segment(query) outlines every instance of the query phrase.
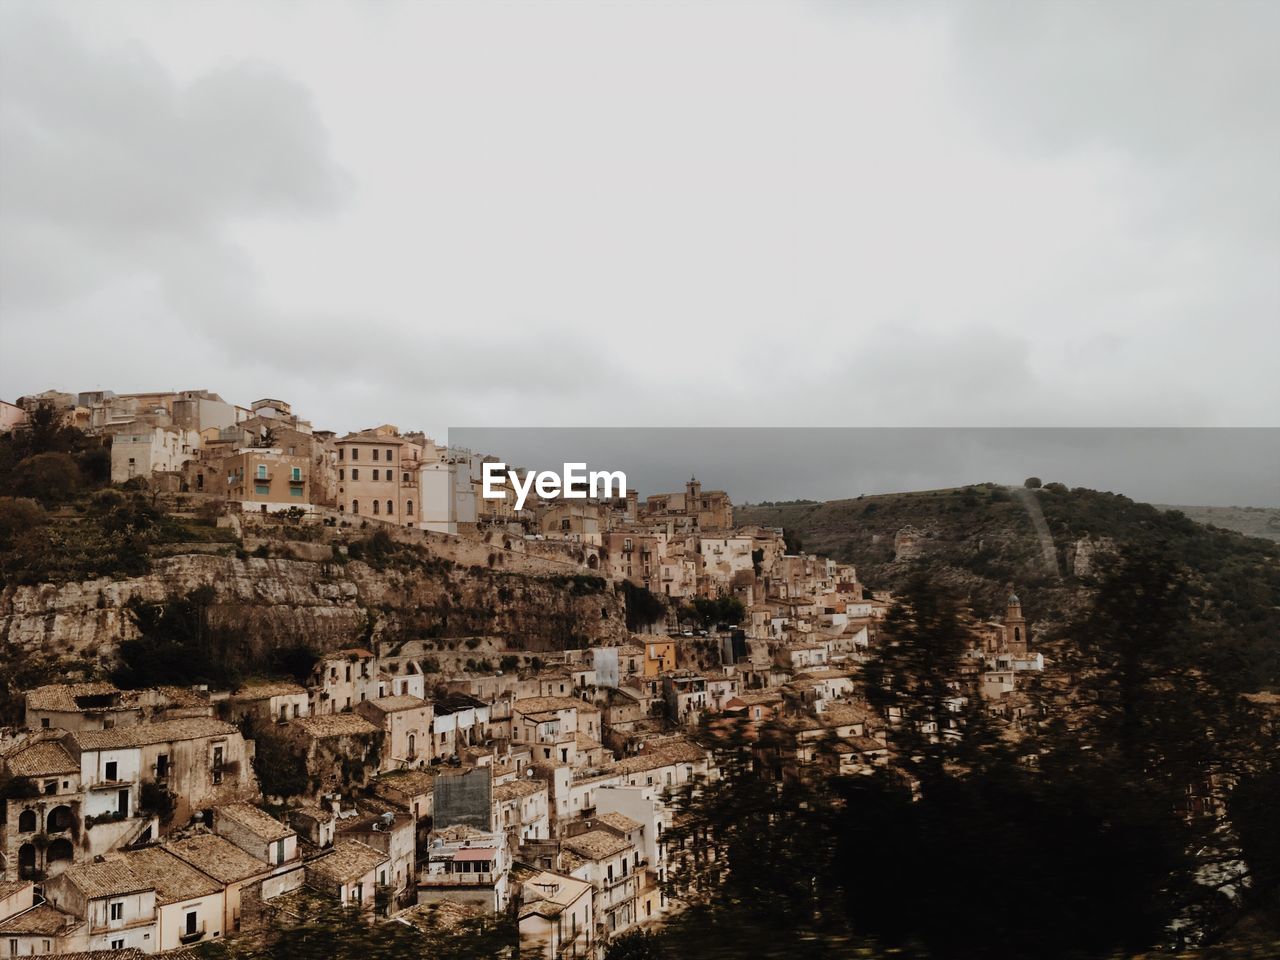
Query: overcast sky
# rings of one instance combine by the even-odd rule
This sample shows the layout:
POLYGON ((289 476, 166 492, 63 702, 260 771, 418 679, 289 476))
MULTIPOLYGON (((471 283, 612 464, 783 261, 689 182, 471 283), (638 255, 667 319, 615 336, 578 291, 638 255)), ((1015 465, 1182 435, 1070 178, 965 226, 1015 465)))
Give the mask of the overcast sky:
POLYGON ((0 15, 0 398, 43 390, 209 388, 236 402, 280 396, 321 427, 343 430, 384 422, 441 433, 449 425, 1274 425, 1280 422, 1280 56, 1280 2, 1243 2, 763 3, 233 3, 3 2, 0 15))

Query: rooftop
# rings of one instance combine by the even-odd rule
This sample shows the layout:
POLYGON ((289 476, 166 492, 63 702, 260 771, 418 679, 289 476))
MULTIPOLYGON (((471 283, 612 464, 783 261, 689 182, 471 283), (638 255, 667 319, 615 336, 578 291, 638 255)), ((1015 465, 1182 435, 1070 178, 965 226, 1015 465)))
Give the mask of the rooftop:
POLYGON ((592 888, 590 884, 572 877, 547 871, 543 871, 525 881, 524 885, 528 895, 520 910, 520 917, 538 915, 550 918, 557 916, 566 908, 570 906, 592 888))
MULTIPOLYGON (((84 921, 60 911, 48 904, 40 904, 0 923, 0 935, 53 937, 82 925, 84 921)), ((119 952, 112 954, 112 958, 119 958, 119 952)))
POLYGON ((395 695, 376 698, 368 702, 374 707, 385 713, 430 707, 427 701, 415 696, 405 695, 395 695))
POLYGON ((643 824, 618 812, 611 812, 594 817, 597 822, 627 833, 643 828, 643 824))
POLYGON ((212 834, 200 834, 167 843, 163 848, 180 859, 224 884, 234 883, 265 872, 270 868, 266 863, 258 860, 223 837, 212 834))
POLYGON ((62 875, 89 899, 113 896, 120 896, 154 889, 154 884, 135 873, 122 857, 117 856, 110 859, 96 860, 74 865, 66 869, 62 875))
POLYGON ((340 839, 335 842, 331 852, 308 863, 308 869, 333 882, 343 884, 360 879, 381 864, 389 862, 389 858, 385 854, 359 841, 352 839, 340 839))
POLYGON ((431 773, 420 770, 406 770, 404 771, 395 771, 383 774, 374 781, 373 786, 376 793, 381 786, 401 792, 407 795, 414 795, 432 793, 434 789, 434 777, 431 773))
POLYGON ((629 842, 607 831, 596 829, 574 837, 567 838, 562 841, 562 846, 579 855, 591 860, 598 860, 619 854, 633 847, 629 842))
POLYGON ((294 831, 262 810, 248 803, 233 803, 215 808, 215 817, 219 820, 230 820, 248 830, 256 837, 269 843, 295 835, 294 831))
POLYGON ((547 790, 548 786, 547 781, 535 779, 518 779, 499 784, 495 784, 492 789, 492 796, 494 801, 507 801, 528 796, 547 790))
POLYGON ((238 728, 231 724, 209 717, 193 717, 101 730, 76 732, 72 735, 83 750, 104 750, 121 749, 155 744, 238 734, 238 728))
POLYGON ((231 699, 241 701, 266 699, 278 696, 287 696, 306 695, 306 689, 299 684, 287 681, 262 681, 245 683, 231 695, 231 699))
POLYGON ((24 748, 20 748, 4 758, 5 766, 13 776, 24 777, 35 777, 79 773, 79 765, 57 741, 41 741, 24 748))
MULTIPOLYGON (((52 684, 38 687, 26 692, 26 705, 28 709, 55 712, 77 712, 111 706, 111 701, 123 693, 115 685, 107 682, 52 684)), ((136 699, 136 694, 129 694, 124 697, 130 700, 136 699)))
POLYGON ((340 713, 293 719, 291 722, 310 736, 319 738, 378 734, 378 728, 362 717, 353 713, 340 713))
POLYGON ((160 846, 139 849, 126 854, 127 862, 135 874, 155 886, 157 906, 218 894, 223 889, 221 884, 193 868, 160 846))
POLYGON ((587 702, 576 698, 569 697, 547 696, 525 698, 514 701, 512 709, 522 714, 534 714, 552 712, 572 709, 589 712, 598 712, 598 708, 587 702))

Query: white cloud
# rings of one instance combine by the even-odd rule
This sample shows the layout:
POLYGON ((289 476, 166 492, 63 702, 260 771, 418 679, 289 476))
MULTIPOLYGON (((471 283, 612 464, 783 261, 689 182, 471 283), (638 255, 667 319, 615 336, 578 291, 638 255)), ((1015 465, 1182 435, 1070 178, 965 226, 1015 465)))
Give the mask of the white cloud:
POLYGON ((1266 42, 1276 16, 1267 5, 1127 3, 1122 10, 1074 4, 838 5, 782 3, 665 4, 155 4, 110 3, 8 8, 1 108, 4 354, 0 376, 6 396, 45 388, 207 386, 238 400, 283 394, 318 423, 342 429, 386 420, 438 430, 449 424, 1268 423, 1280 405, 1270 360, 1277 352, 1276 81, 1266 42))

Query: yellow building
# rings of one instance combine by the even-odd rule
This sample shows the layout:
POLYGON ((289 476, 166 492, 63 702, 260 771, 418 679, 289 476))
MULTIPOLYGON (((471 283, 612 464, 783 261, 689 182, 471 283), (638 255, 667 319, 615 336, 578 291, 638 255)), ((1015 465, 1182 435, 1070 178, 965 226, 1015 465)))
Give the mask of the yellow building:
POLYGON ((676 641, 670 637, 658 636, 636 638, 644 641, 643 675, 647 677, 656 676, 676 669, 677 662, 676 641))

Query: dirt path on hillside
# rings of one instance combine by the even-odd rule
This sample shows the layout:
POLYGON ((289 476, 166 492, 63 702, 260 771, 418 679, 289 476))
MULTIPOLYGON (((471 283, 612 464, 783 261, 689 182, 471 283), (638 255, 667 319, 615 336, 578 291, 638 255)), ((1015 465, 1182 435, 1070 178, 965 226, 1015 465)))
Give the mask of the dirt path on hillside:
POLYGON ((1056 548, 1037 496, 1033 490, 1023 487, 1010 487, 1009 489, 1022 504, 1030 517, 1036 536, 1041 548, 1047 571, 1060 580, 1062 575, 1059 565, 1056 548))

